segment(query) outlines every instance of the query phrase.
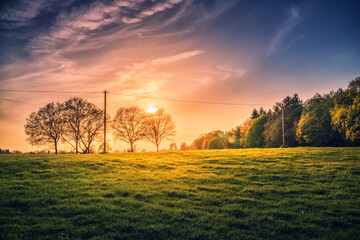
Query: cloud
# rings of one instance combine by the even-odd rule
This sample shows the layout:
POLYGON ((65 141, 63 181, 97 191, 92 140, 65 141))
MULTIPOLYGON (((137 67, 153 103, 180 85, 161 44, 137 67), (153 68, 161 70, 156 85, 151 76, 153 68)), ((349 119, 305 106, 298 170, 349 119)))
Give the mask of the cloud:
POLYGON ((137 14, 136 16, 131 18, 127 17, 122 18, 122 20, 125 24, 126 23, 130 24, 139 22, 146 17, 154 15, 157 13, 165 11, 165 10, 173 8, 175 5, 180 3, 184 0, 170 0, 167 2, 159 3, 155 5, 148 9, 146 9, 137 14))
MULTIPOLYGON (((29 60, 14 61, 0 66, 1 75, 6 76, 1 79, 2 83, 15 88, 22 86, 30 88, 39 88, 43 89, 47 87, 63 89, 67 87, 84 87, 88 89, 98 87, 96 83, 100 79, 106 79, 101 86, 105 87, 119 80, 116 73, 127 65, 126 71, 122 71, 121 81, 136 75, 140 80, 140 75, 144 78, 154 81, 159 80, 158 86, 172 77, 177 69, 153 71, 149 68, 180 61, 204 53, 203 50, 186 51, 192 45, 188 45, 192 40, 187 40, 186 36, 208 21, 211 14, 202 7, 193 8, 193 0, 169 0, 158 3, 141 0, 116 0, 109 2, 95 2, 59 11, 55 18, 50 29, 44 29, 39 36, 35 34, 25 48, 30 54, 29 60), (181 53, 163 57, 153 57, 156 56, 166 56, 170 49, 178 49, 182 49, 181 53), (155 17, 158 13, 174 8, 177 3, 179 7, 170 14, 161 14, 155 17), (123 23, 123 17, 128 17, 130 22, 139 20, 137 24, 123 23), (139 55, 139 49, 158 49, 139 55), (192 25, 182 24, 182 20, 190 17, 192 25), (137 55, 132 59, 123 58, 126 54, 130 56, 137 55), (142 21, 143 19, 151 16, 155 18, 148 21, 142 21), (137 44, 138 39, 144 40, 137 44), (162 43, 165 39, 166 43, 162 43)), ((47 7, 39 4, 38 10, 28 13, 29 17, 34 17, 47 7)), ((214 9, 215 16, 227 8, 223 7, 214 9)), ((132 87, 143 87, 139 84, 132 87)))
POLYGON ((282 24, 276 34, 272 39, 268 47, 267 52, 267 56, 269 56, 281 49, 283 43, 286 38, 290 33, 295 26, 300 22, 300 16, 299 12, 297 8, 291 8, 290 11, 290 15, 288 19, 282 24))
POLYGON ((73 0, 65 0, 61 1, 53 0, 30 0, 32 1, 24 0, 19 0, 14 3, 4 6, 0 13, 0 24, 3 28, 11 30, 15 30, 20 27, 29 26, 35 23, 33 20, 40 15, 45 12, 48 14, 51 12, 53 14, 61 9, 68 7, 75 1, 73 0))
POLYGON ((162 58, 158 58, 153 60, 151 60, 151 64, 163 64, 170 63, 186 59, 203 53, 205 52, 202 50, 195 50, 193 51, 189 51, 175 55, 162 58))
POLYGON ((152 59, 139 63, 134 63, 125 67, 125 70, 117 72, 117 78, 113 86, 115 88, 120 85, 128 91, 135 92, 141 91, 142 92, 152 92, 158 90, 162 84, 168 81, 174 74, 170 72, 159 71, 158 67, 168 64, 178 62, 204 53, 204 50, 193 50, 170 56, 152 59))
POLYGON ((232 66, 228 65, 220 65, 216 67, 221 73, 223 75, 222 79, 227 79, 231 77, 238 79, 242 77, 247 72, 245 69, 232 66))
POLYGON ((49 53, 57 48, 67 46, 82 41, 93 38, 97 33, 110 26, 111 27, 118 30, 117 33, 129 30, 135 31, 129 28, 127 25, 141 22, 145 17, 150 17, 173 7, 183 1, 178 0, 169 0, 165 2, 154 4, 150 6, 146 5, 144 0, 135 1, 133 0, 119 0, 106 4, 102 2, 95 2, 87 6, 74 7, 69 11, 60 12, 57 16, 54 24, 49 31, 34 37, 27 46, 32 53, 39 54, 49 53))
POLYGON ((37 16, 40 11, 46 7, 46 0, 36 0, 32 1, 20 1, 13 7, 7 7, 3 9, 0 13, 0 20, 4 22, 3 27, 11 28, 23 26, 29 24, 29 19, 31 19, 37 16))

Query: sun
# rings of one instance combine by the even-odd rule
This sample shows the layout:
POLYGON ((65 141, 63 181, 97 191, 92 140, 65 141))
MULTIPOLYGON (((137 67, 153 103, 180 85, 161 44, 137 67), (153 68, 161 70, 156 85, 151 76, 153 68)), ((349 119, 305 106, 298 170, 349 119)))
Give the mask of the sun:
POLYGON ((151 106, 145 111, 148 113, 155 113, 158 109, 159 108, 155 108, 151 106))

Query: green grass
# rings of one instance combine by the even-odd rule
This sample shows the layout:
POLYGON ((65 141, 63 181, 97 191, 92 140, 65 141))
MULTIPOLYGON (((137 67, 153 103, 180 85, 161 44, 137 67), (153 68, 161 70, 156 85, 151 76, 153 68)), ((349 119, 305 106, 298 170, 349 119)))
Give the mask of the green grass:
POLYGON ((163 153, 138 153, 90 155, 0 155, 0 239, 179 239, 359 239, 360 233, 360 148, 290 148, 286 149, 251 149, 167 152, 163 153))

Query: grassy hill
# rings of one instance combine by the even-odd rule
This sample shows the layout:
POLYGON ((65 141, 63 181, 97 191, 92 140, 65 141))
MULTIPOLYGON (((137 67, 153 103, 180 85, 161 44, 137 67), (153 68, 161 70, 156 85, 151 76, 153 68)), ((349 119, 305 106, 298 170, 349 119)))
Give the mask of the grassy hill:
POLYGON ((288 149, 254 149, 136 153, 97 155, 0 155, 0 239, 202 239, 358 239, 360 234, 360 148, 292 148, 288 149))

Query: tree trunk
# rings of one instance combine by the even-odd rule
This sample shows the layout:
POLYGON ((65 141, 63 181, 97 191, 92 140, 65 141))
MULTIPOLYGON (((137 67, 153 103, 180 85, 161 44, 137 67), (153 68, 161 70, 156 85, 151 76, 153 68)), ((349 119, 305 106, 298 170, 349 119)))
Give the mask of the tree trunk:
POLYGON ((157 152, 159 152, 159 144, 156 144, 157 148, 157 152))
POLYGON ((133 143, 131 141, 130 145, 131 143, 131 147, 130 151, 133 152, 134 152, 133 143))
POLYGON ((57 145, 57 141, 55 141, 55 154, 58 154, 57 145))

